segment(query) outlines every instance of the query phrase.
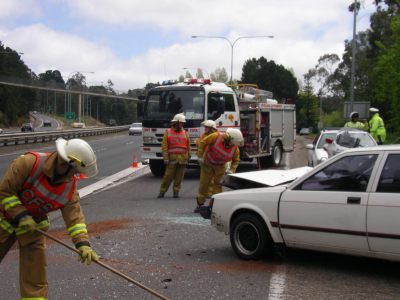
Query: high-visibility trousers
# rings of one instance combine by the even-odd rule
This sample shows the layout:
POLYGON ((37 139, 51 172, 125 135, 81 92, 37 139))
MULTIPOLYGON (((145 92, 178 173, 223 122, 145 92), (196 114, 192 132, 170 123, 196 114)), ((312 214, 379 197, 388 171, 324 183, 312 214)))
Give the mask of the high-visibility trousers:
MULTIPOLYGON (((48 290, 48 286, 46 270, 45 245, 45 237, 39 233, 27 233, 17 236, 19 247, 19 275, 21 299, 30 298, 39 299, 43 300, 47 299, 48 290)), ((8 232, 1 228, 0 229, 0 252, 2 252, 2 247, 6 247, 9 248, 6 243, 10 236, 8 232)))
POLYGON ((160 193, 165 193, 169 188, 170 184, 174 181, 173 186, 173 192, 177 192, 176 193, 180 191, 182 182, 184 177, 185 169, 186 165, 182 164, 174 163, 169 163, 166 167, 166 168, 160 188, 160 193))
POLYGON ((212 189, 212 193, 215 194, 222 192, 221 180, 225 173, 226 168, 225 165, 213 165, 206 162, 202 164, 200 175, 200 180, 198 189, 197 200, 197 205, 203 205, 209 193, 210 184, 213 180, 212 189))

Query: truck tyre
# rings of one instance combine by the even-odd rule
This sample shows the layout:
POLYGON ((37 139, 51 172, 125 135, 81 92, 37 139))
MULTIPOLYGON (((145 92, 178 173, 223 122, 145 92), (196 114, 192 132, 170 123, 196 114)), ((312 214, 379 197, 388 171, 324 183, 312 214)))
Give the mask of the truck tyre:
POLYGON ((247 260, 257 260, 264 257, 268 254, 272 254, 273 244, 268 229, 262 220, 258 217, 249 213, 244 213, 237 216, 232 222, 230 230, 230 240, 233 250, 239 258, 247 260))
POLYGON ((276 143, 275 143, 272 149, 271 162, 271 166, 274 167, 278 167, 280 164, 283 156, 283 152, 281 144, 278 142, 276 143))
POLYGON ((153 175, 157 177, 162 177, 165 171, 165 166, 163 160, 150 159, 149 165, 150 163, 150 169, 153 175))

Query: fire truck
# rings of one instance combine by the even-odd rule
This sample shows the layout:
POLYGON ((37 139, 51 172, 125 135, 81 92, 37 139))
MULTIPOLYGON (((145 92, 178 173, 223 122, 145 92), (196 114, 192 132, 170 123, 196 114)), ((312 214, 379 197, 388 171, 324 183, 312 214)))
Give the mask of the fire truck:
POLYGON ((282 160, 283 153, 293 151, 295 146, 296 129, 295 104, 281 104, 272 99, 272 93, 260 90, 255 86, 249 85, 229 86, 223 83, 213 82, 207 79, 203 80, 192 79, 182 83, 174 83, 168 82, 150 89, 142 105, 142 109, 139 113, 142 117, 143 124, 141 153, 142 161, 147 161, 154 176, 162 176, 165 170, 161 148, 162 139, 166 128, 170 128, 170 122, 176 113, 183 113, 186 118, 185 128, 189 135, 192 149, 189 165, 197 165, 196 146, 196 140, 203 134, 204 128, 200 125, 204 120, 211 119, 216 122, 218 130, 222 132, 229 128, 238 128, 243 132, 244 142, 240 149, 242 161, 256 163, 259 169, 279 166, 282 160))

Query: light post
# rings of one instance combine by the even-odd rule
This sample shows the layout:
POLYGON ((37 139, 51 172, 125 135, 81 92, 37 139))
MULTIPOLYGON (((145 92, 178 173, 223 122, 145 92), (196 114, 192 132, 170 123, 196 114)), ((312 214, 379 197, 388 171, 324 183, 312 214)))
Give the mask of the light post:
POLYGON ((271 35, 265 36, 241 36, 232 41, 226 37, 222 36, 199 36, 195 35, 191 37, 194 38, 214 38, 223 39, 227 41, 230 45, 231 47, 231 64, 230 81, 232 84, 233 68, 233 53, 234 47, 237 41, 241 39, 256 38, 273 38, 275 37, 271 35))

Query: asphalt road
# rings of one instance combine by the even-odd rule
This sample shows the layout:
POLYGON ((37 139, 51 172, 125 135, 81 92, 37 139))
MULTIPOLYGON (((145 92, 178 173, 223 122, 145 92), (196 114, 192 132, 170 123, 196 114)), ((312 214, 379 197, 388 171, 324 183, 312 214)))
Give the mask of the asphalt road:
MULTIPOLYGON (((187 170, 181 193, 181 198, 173 199, 169 190, 165 199, 156 199, 161 180, 148 173, 138 178, 83 198, 82 204, 89 227, 92 245, 98 252, 104 262, 171 299, 398 299, 400 288, 397 263, 304 251, 288 251, 284 259, 269 259, 258 261, 243 261, 236 257, 231 248, 228 237, 212 228, 208 221, 193 213, 198 182, 198 170, 187 170)), ((76 255, 58 244, 48 242, 49 299, 156 299, 151 294, 98 266, 85 266, 76 262, 76 255)), ((18 250, 12 250, 0 266, 1 299, 18 299, 18 250)), ((286 158, 284 167, 296 167, 306 164, 305 140, 299 136, 296 151, 286 158)), ((51 233, 69 243, 62 220, 56 213, 52 218, 52 229, 51 233)), ((245 167, 247 172, 252 167, 245 167)))
MULTIPOLYGON (((129 136, 127 131, 119 133, 108 135, 88 137, 83 138, 91 145, 95 152, 97 157, 99 172, 96 177, 83 180, 79 182, 79 187, 81 188, 92 184, 102 179, 106 178, 131 166, 135 155, 138 162, 140 159, 140 154, 141 136, 129 136)), ((43 144, 42 143, 13 146, 0 147, 0 174, 3 174, 11 161, 20 155, 28 151, 47 152, 51 152, 55 151, 55 141, 43 144)))

